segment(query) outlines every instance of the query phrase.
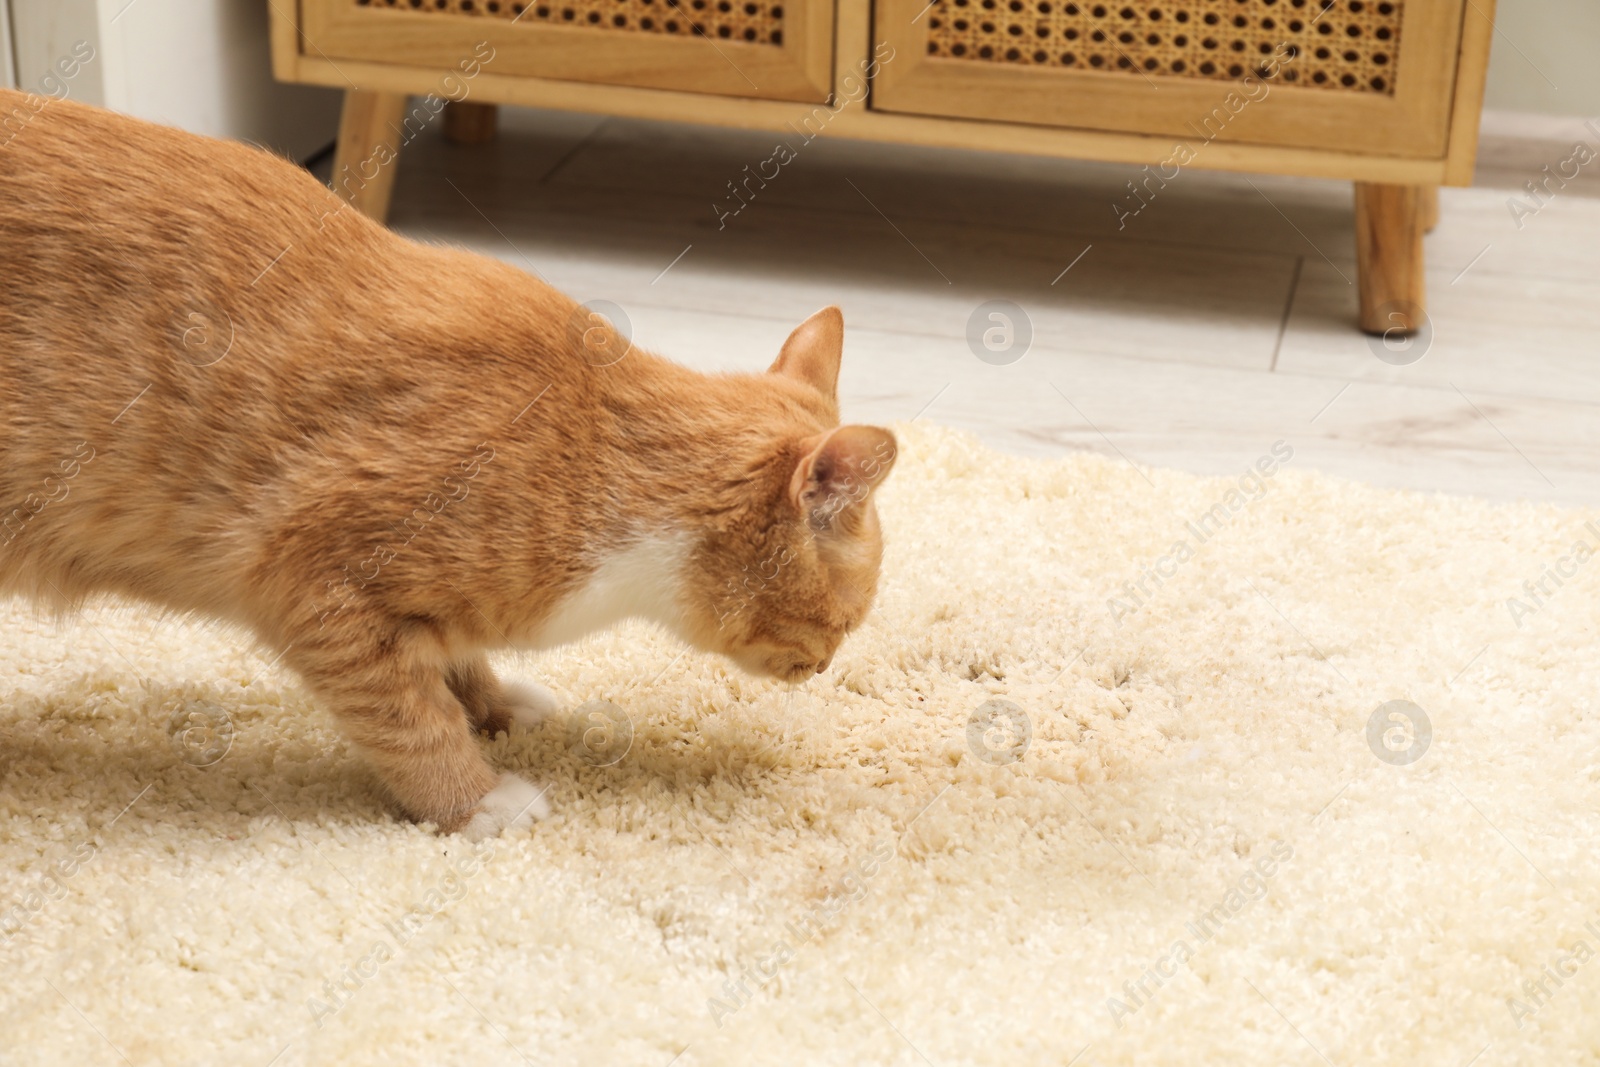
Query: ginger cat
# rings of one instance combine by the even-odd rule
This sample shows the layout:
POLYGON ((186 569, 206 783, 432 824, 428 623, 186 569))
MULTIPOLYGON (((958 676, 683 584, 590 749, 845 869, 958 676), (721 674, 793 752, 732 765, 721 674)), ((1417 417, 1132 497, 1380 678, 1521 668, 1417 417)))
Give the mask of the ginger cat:
MULTIPOLYGON (((480 838, 547 813, 540 790, 487 764, 473 734, 533 721, 555 706, 548 689, 501 684, 484 656, 490 648, 548 648, 632 616, 655 620, 698 649, 721 653, 749 671, 794 680, 825 670, 844 636, 864 618, 875 593, 882 543, 872 495, 895 460, 895 439, 884 428, 839 425, 836 391, 844 325, 837 307, 816 312, 793 332, 766 374, 707 376, 630 347, 609 325, 532 276, 492 259, 405 240, 357 213, 301 168, 255 147, 203 138, 62 100, 33 113, 0 150, 0 588, 66 608, 101 593, 242 624, 293 669, 366 753, 408 816, 480 838)), ((22 107, 23 94, 0 90, 0 116, 22 107)))

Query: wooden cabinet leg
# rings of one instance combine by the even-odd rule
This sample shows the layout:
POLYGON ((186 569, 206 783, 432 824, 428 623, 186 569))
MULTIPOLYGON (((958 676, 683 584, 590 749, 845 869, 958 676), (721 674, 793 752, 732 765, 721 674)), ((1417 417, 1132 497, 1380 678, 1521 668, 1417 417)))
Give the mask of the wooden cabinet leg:
POLYGON ((492 104, 482 104, 469 101, 450 102, 444 109, 443 135, 454 144, 471 145, 486 143, 494 138, 496 130, 497 107, 492 104))
POLYGON ((1425 233, 1431 233, 1435 228, 1439 219, 1439 186, 1428 185, 1420 187, 1421 193, 1421 202, 1422 227, 1425 233))
POLYGON ((333 165, 334 191, 358 210, 381 223, 386 217, 396 174, 401 125, 407 101, 405 94, 349 90, 345 94, 333 165))
POLYGON ((1425 323, 1424 238, 1424 192, 1420 186, 1355 183, 1355 217, 1358 259, 1358 281, 1361 328, 1368 333, 1415 332, 1425 323))

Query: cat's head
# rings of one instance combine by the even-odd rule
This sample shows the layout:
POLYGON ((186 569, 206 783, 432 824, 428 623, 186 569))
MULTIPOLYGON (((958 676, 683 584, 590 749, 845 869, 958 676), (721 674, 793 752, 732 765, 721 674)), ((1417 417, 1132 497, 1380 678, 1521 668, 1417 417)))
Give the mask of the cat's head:
POLYGON ((750 380, 752 414, 763 412, 775 423, 741 460, 741 504, 720 518, 692 555, 690 625, 696 645, 726 655, 751 673, 795 681, 825 670, 845 636, 864 620, 877 590, 883 539, 873 496, 896 460, 896 441, 887 429, 862 425, 838 426, 836 393, 843 339, 843 318, 837 307, 816 312, 791 334, 768 373, 750 380))

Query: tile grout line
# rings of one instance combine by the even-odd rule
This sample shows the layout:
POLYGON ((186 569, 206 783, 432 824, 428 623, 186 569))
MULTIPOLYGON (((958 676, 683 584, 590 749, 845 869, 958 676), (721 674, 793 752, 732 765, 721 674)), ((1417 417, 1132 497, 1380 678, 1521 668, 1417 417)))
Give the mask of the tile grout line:
POLYGON ((1268 370, 1269 374, 1276 373, 1277 364, 1292 313, 1305 258, 1303 254, 1296 257, 1283 313, 1268 370))
MULTIPOLYGON (((1142 366, 1182 367, 1204 372, 1247 375, 1270 373, 1281 379, 1336 382, 1440 393, 1453 392, 1448 384, 1357 379, 1334 373, 1315 373, 1300 370, 1267 372, 1234 365, 1091 349, 1070 349, 1037 344, 1030 351, 1059 356, 1132 363, 1142 366)), ((700 317, 725 318, 746 322, 773 323, 792 328, 793 319, 778 316, 734 311, 685 308, 681 303, 634 301, 639 307, 700 317)), ((1600 399, 1586 400, 1481 388, 1478 393, 1497 399, 1582 408, 1600 408, 1600 399)), ((849 328, 852 333, 958 344, 960 336, 878 326, 855 325, 849 328)))
MULTIPOLYGON (((1144 239, 1130 242, 1129 246, 1134 248, 1181 249, 1204 252, 1226 257, 1284 258, 1282 250, 1268 246, 1219 246, 1214 242, 1144 239)), ((824 214, 846 221, 870 216, 865 212, 837 207, 780 201, 769 202, 768 210, 775 213, 796 214, 824 214)), ((569 162, 600 130, 596 127, 537 183, 544 184, 569 162)), ((635 194, 640 191, 636 187, 620 186, 569 186, 565 188, 600 194, 635 194)), ((905 218, 918 222, 952 227, 948 215, 912 211, 905 218)), ((1079 229, 1071 229, 1052 235, 1059 238, 1104 239, 1106 234, 1079 229)), ((689 204, 694 201, 688 194, 656 189, 653 194, 673 204, 689 204)), ((1038 235, 1038 229, 1015 226, 988 226, 992 231, 1022 235, 1038 235)), ((1353 264, 1354 255, 1340 258, 1353 264)))
POLYGON ((561 156, 559 160, 536 180, 535 185, 544 186, 572 161, 611 121, 611 117, 604 117, 598 122, 561 156))
MULTIPOLYGON (((1223 255, 1254 256, 1282 256, 1282 252, 1270 247, 1219 247, 1213 242, 1150 239, 1131 242, 1134 247, 1173 248, 1210 252, 1223 255)), ((863 212, 830 207, 780 201, 769 203, 769 210, 781 213, 824 213, 847 219, 867 215, 863 212)), ((606 126, 614 120, 608 117, 593 129, 554 167, 540 179, 539 184, 544 184, 562 168, 606 126)), ((949 216, 936 214, 925 215, 913 209, 905 218, 926 223, 949 223, 949 216)), ((632 194, 639 191, 631 186, 590 187, 593 191, 632 194)), ((656 194, 669 201, 689 203, 692 199, 686 194, 676 194, 662 190, 655 190, 656 194)), ((1062 238, 1075 237, 1088 240, 1091 235, 1086 230, 1072 229, 1056 235, 1062 238)), ((1000 226, 991 229, 1021 234, 1037 234, 1036 229, 1000 226)), ((1557 274, 1540 274, 1533 277, 1557 281, 1579 281, 1573 277, 1557 274)), ((1356 256, 1339 254, 1335 259, 1347 265, 1356 265, 1356 256)), ((1472 190, 1500 191, 1492 186, 1468 186, 1472 190)))

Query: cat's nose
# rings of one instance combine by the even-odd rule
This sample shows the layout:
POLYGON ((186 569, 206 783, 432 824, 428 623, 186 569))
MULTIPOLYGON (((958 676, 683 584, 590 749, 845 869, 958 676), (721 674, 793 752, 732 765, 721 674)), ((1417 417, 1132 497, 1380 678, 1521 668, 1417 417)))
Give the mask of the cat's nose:
POLYGON ((815 669, 816 673, 820 674, 828 668, 831 663, 832 656, 830 655, 815 665, 815 669))

